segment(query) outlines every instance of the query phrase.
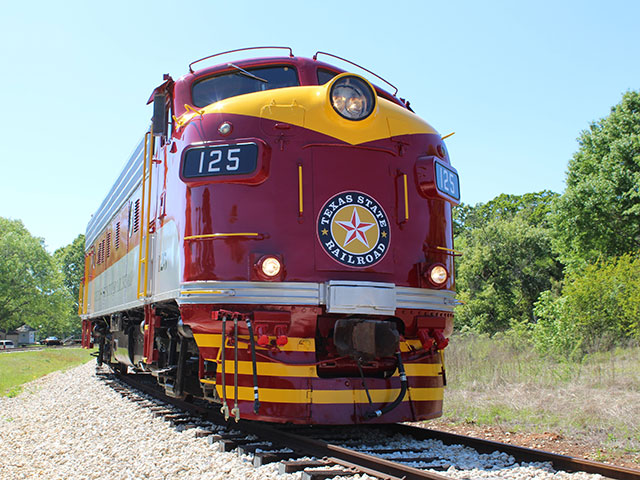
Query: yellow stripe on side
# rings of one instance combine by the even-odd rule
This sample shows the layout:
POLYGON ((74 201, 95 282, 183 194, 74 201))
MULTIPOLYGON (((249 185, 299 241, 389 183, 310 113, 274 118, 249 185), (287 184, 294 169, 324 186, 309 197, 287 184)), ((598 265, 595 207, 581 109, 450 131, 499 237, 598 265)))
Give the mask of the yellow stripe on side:
MULTIPOLYGON (((307 404, 311 402, 310 396, 311 391, 306 389, 281 389, 259 388, 259 401, 264 402, 303 404, 307 404)), ((253 387, 238 386, 238 400, 250 401, 254 401, 254 394, 253 387)), ((226 385, 226 396, 229 401, 233 401, 235 393, 233 385, 226 385)), ((216 385, 216 390, 220 398, 222 398, 222 389, 221 385, 216 385)))
MULTIPOLYGON (((287 377, 317 378, 316 367, 314 366, 287 365, 279 363, 265 362, 256 362, 257 375, 262 376, 287 377)), ((238 361, 238 374, 245 375, 253 375, 253 370, 252 361, 238 361)), ((225 362, 225 371, 228 373, 234 373, 234 360, 229 360, 225 362)), ((209 361, 215 362, 215 360, 205 359, 209 361)))
MULTIPOLYGON (((295 337, 289 337, 286 345, 277 347, 282 351, 315 352, 315 339, 295 337)), ((195 340, 199 348, 221 348, 221 334, 194 334, 195 340)), ((255 345, 257 350, 267 350, 269 349, 255 345)), ((249 341, 248 337, 244 339, 244 340, 249 341)), ((231 348, 228 344, 227 348, 231 348)), ((239 338, 243 340, 242 336, 239 338)))
MULTIPOLYGON (((278 348, 284 351, 315 352, 315 339, 298 337, 289 337, 287 344, 278 348)), ((221 344, 221 334, 194 334, 195 341, 200 348, 220 348, 221 344)), ((422 347, 420 340, 406 340, 400 343, 400 351, 404 353, 412 351, 420 350, 422 347)), ((267 348, 256 346, 257 350, 268 350, 267 348)), ((243 339, 248 341, 248 337, 243 339)), ((241 340, 244 338, 241 335, 241 340)))
POLYGON ((404 363, 405 371, 406 375, 410 377, 435 377, 439 376, 441 368, 441 364, 423 363, 404 363))
MULTIPOLYGON (((339 404, 368 403, 368 399, 365 390, 314 390, 311 394, 313 404, 339 404)), ((405 397, 404 401, 412 400, 413 401, 427 401, 442 400, 444 392, 442 388, 409 388, 409 395, 405 397)), ((376 390, 369 390, 373 403, 390 403, 394 401, 400 392, 399 387, 398 389, 376 390)))
MULTIPOLYGON (((256 362, 257 375, 262 376, 287 377, 312 378, 318 378, 317 373, 316 366, 288 365, 272 362, 256 362)), ((409 363, 405 365, 405 371, 408 377, 435 377, 439 376, 441 368, 441 364, 421 364, 409 363)), ((238 374, 245 375, 253 375, 253 367, 251 361, 238 361, 238 374)), ((225 371, 228 373, 234 373, 234 360, 229 360, 225 362, 225 371)), ((205 360, 214 362, 217 360, 209 359, 205 360)))
MULTIPOLYGON (((261 402, 268 402, 294 404, 338 404, 369 403, 365 390, 329 390, 283 389, 259 388, 259 397, 261 402)), ((410 388, 409 394, 403 401, 434 401, 443 400, 443 388, 410 388)), ((391 389, 387 390, 369 390, 373 403, 392 403, 397 397, 401 389, 391 389)), ((238 390, 238 400, 254 401, 253 388, 240 386, 238 390)), ((230 401, 234 401, 234 386, 226 386, 227 397, 230 401)), ((222 387, 218 384, 216 388, 218 396, 222 397, 222 387)))
POLYGON ((242 115, 272 120, 302 127, 327 135, 350 144, 356 145, 394 136, 414 134, 438 134, 433 127, 410 111, 388 100, 378 97, 376 110, 367 118, 359 121, 347 120, 336 113, 330 105, 329 96, 330 82, 320 86, 305 86, 282 88, 242 95, 225 99, 205 107, 196 113, 186 112, 177 120, 180 125, 210 113, 221 113, 242 115))

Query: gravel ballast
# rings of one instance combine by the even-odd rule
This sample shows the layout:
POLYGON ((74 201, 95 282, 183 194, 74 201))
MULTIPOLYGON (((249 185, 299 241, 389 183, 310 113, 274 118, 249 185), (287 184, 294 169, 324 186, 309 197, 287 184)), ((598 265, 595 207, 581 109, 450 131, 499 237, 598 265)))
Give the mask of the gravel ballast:
MULTIPOLYGON (((23 393, 14 398, 0 397, 0 479, 188 479, 262 479, 277 478, 281 480, 300 479, 301 473, 279 475, 277 463, 253 468, 251 458, 234 452, 221 452, 205 438, 195 438, 196 429, 178 430, 160 418, 154 417, 151 411, 124 398, 95 375, 94 362, 63 372, 56 372, 27 385, 23 393)), ((599 477, 583 474, 556 473, 547 465, 519 465, 506 461, 503 454, 495 455, 495 462, 488 456, 474 458, 475 453, 465 449, 441 446, 448 451, 438 451, 437 455, 451 465, 444 474, 456 478, 580 479, 599 477)), ((365 475, 355 475, 353 480, 371 478, 365 475)))
POLYGON ((248 457, 242 457, 232 452, 220 452, 204 438, 196 438, 194 429, 179 432, 160 418, 154 418, 151 412, 127 400, 95 377, 95 362, 64 372, 56 372, 30 384, 20 396, 13 398, 0 397, 0 479, 195 479, 299 479, 301 475, 278 475, 276 464, 255 468, 248 457))

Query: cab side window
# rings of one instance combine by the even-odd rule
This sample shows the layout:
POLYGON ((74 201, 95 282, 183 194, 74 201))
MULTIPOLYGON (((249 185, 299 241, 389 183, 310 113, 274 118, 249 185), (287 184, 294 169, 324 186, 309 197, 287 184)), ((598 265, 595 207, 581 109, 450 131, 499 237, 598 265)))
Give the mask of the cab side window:
POLYGON ((340 73, 332 71, 325 69, 318 69, 317 71, 317 75, 318 85, 323 85, 339 74, 340 73))

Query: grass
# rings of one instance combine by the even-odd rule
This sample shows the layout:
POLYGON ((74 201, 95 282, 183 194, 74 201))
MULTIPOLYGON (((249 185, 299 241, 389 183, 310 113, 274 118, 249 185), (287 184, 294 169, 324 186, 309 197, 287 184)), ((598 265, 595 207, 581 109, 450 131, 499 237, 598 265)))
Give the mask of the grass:
POLYGON ((556 360, 536 353, 528 342, 507 336, 490 338, 470 335, 458 335, 453 337, 446 353, 447 384, 443 419, 456 423, 467 423, 496 426, 506 431, 555 432, 565 436, 584 439, 610 450, 640 455, 640 348, 635 346, 591 354, 577 362, 556 360))
POLYGON ((31 352, 27 351, 21 352, 4 353, 0 354, 0 396, 14 397, 22 391, 22 385, 54 371, 63 370, 85 363, 91 359, 89 350, 78 348, 62 348, 60 349, 45 349, 31 352))

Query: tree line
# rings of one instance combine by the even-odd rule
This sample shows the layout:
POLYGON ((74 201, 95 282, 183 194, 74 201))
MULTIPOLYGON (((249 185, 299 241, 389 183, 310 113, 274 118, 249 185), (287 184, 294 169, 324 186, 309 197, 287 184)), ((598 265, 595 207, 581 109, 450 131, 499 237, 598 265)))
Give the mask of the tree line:
MULTIPOLYGON (((558 355, 578 355, 640 338, 640 92, 626 92, 607 117, 593 123, 578 136, 579 148, 568 165, 565 193, 546 191, 515 195, 502 194, 490 201, 473 206, 462 204, 454 209, 455 248, 465 253, 456 262, 457 291, 461 304, 456 309, 456 329, 492 335, 508 332, 530 342, 542 352, 558 355)), ((32 236, 20 221, 0 217, 0 335, 25 323, 39 330, 40 336, 77 334, 81 328, 77 315, 79 290, 84 270, 84 236, 80 235, 70 244, 50 254, 45 249, 43 239, 32 236)))
POLYGON ((454 231, 456 248, 464 253, 456 262, 458 299, 463 303, 456 308, 457 329, 493 335, 502 332, 519 335, 522 340, 528 340, 541 352, 564 356, 575 356, 640 339, 640 92, 628 91, 605 118, 592 123, 578 138, 579 148, 568 165, 565 192, 561 195, 550 191, 513 195, 503 194, 486 203, 473 206, 462 204, 454 209, 454 231))
POLYGON ((78 316, 78 295, 84 272, 84 235, 80 235, 70 244, 57 250, 52 254, 47 252, 43 239, 32 236, 21 221, 0 217, 0 338, 4 338, 7 332, 26 324, 37 330, 40 337, 55 335, 61 338, 79 334, 81 328, 78 316))

